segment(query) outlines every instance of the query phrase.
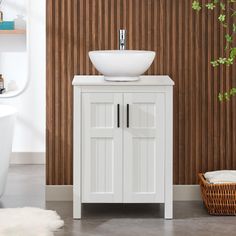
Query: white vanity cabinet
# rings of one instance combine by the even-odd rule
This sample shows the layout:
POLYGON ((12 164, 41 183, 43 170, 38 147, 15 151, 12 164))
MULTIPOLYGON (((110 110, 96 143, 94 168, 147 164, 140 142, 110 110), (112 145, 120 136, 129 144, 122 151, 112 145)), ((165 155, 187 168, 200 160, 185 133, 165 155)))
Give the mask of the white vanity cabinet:
POLYGON ((165 203, 165 219, 172 219, 172 179, 173 123, 173 81, 167 76, 142 76, 140 81, 132 82, 105 82, 102 76, 75 76, 73 81, 74 89, 74 210, 74 219, 81 219, 81 203, 165 203))

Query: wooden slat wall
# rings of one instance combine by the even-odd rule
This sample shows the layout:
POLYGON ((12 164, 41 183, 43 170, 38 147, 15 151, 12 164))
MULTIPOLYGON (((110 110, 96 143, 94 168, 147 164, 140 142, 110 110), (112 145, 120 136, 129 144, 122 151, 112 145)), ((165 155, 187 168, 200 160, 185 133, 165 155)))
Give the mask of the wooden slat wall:
POLYGON ((88 51, 103 49, 118 49, 118 29, 125 28, 128 32, 128 49, 156 50, 157 54, 155 61, 147 74, 166 74, 171 76, 175 82, 174 103, 174 180, 175 184, 197 184, 197 172, 218 169, 236 169, 236 99, 224 104, 219 103, 217 97, 219 91, 227 89, 231 86, 236 85, 235 74, 235 67, 214 69, 208 64, 212 59, 222 55, 224 51, 224 30, 216 22, 219 12, 211 12, 204 10, 199 13, 193 12, 191 8, 191 0, 47 0, 47 185, 65 185, 72 184, 72 115, 73 93, 71 82, 75 74, 97 74, 88 57, 88 51))

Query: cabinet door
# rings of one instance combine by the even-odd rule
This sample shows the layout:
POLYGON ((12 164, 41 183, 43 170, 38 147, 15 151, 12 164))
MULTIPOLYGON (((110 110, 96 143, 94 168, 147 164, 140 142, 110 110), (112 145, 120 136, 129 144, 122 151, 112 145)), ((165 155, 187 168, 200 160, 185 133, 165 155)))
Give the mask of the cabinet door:
POLYGON ((122 202, 122 132, 122 107, 123 97, 121 93, 85 93, 82 97, 82 202, 112 202, 122 202))
POLYGON ((124 93, 124 105, 125 109, 124 116, 125 125, 124 130, 124 202, 129 203, 137 203, 160 202, 164 202, 164 142, 165 138, 164 135, 165 125, 164 94, 160 93, 124 93))

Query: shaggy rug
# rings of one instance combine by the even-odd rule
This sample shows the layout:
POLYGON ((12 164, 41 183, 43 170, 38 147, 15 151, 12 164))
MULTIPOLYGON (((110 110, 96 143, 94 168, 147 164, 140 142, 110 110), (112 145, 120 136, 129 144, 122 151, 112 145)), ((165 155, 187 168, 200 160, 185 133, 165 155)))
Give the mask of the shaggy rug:
POLYGON ((60 217, 55 211, 39 209, 40 208, 33 208, 27 207, 25 208, 20 208, 0 209, 0 236, 53 236, 53 233, 63 226, 64 224, 60 217))

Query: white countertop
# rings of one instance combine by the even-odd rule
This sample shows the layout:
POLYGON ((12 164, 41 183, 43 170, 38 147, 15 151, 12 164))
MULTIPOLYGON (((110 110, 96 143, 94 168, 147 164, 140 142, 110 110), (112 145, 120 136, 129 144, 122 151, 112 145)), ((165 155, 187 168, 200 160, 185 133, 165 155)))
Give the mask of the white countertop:
POLYGON ((168 76, 162 75, 150 75, 140 76, 141 79, 137 81, 129 82, 114 82, 106 81, 104 80, 104 76, 91 76, 87 75, 83 76, 79 75, 75 75, 77 76, 74 76, 73 83, 72 81, 73 86, 118 86, 116 85, 123 86, 172 86, 174 85, 174 81, 168 76))

